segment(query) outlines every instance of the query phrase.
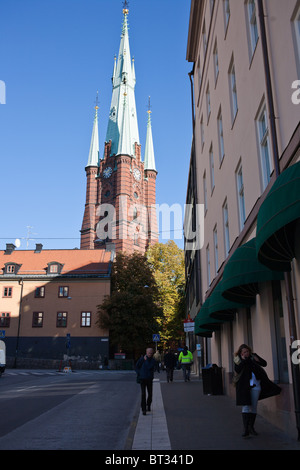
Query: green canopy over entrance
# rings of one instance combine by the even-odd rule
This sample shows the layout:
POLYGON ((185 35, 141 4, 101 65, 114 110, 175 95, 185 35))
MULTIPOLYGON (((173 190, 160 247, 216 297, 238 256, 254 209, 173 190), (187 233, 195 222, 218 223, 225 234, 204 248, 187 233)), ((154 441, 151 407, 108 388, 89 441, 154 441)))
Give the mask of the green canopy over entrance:
POLYGON ((254 238, 250 240, 250 241, 238 248, 236 250, 229 260, 224 269, 221 293, 226 299, 246 305, 250 305, 255 304, 256 296, 259 292, 259 283, 262 282, 274 280, 280 280, 284 278, 283 273, 272 271, 258 261, 256 254, 256 239, 254 238))
POLYGON ((300 216, 300 161, 288 168, 278 177, 265 200, 262 204, 258 214, 257 223, 256 247, 258 260, 271 269, 279 271, 291 271, 290 263, 295 256, 294 250, 295 238, 295 226, 300 216))

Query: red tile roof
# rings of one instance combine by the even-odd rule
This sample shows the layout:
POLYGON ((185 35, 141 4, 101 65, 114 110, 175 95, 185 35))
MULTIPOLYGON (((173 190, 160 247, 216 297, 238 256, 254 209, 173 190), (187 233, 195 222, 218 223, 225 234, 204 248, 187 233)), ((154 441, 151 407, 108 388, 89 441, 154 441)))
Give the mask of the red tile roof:
POLYGON ((49 250, 45 249, 38 253, 31 250, 15 250, 10 254, 5 254, 5 250, 0 252, 0 275, 4 273, 4 268, 7 263, 15 263, 21 266, 18 272, 18 276, 23 275, 44 275, 47 273, 48 263, 55 262, 59 263, 63 266, 61 272, 62 275, 70 274, 75 275, 92 275, 107 274, 109 270, 109 264, 111 257, 111 253, 104 250, 85 250, 73 249, 49 250))

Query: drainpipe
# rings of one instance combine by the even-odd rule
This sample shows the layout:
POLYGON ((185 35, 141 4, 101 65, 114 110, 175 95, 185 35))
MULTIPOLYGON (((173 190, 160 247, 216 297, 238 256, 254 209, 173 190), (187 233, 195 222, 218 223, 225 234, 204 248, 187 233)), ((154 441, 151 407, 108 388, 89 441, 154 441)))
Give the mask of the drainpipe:
POLYGON ((21 315, 22 309, 23 291, 23 278, 20 278, 18 282, 19 282, 19 285, 21 285, 20 300, 19 306, 19 310, 18 327, 16 344, 15 357, 13 368, 16 368, 17 366, 17 360, 19 343, 20 333, 21 315))
MULTIPOLYGON (((274 106, 274 101, 272 87, 267 40, 266 34, 265 17, 263 4, 263 0, 258 0, 258 6, 260 25, 262 46, 267 94, 268 104, 270 112, 270 121, 273 155, 276 178, 280 175, 279 161, 278 142, 277 136, 274 106)), ((298 433, 298 441, 300 441, 300 372, 299 365, 293 364, 292 357, 292 342, 296 339, 297 335, 293 297, 293 292, 290 272, 285 272, 285 283, 289 316, 290 338, 290 348, 291 366, 295 413, 296 417, 296 425, 298 433)))

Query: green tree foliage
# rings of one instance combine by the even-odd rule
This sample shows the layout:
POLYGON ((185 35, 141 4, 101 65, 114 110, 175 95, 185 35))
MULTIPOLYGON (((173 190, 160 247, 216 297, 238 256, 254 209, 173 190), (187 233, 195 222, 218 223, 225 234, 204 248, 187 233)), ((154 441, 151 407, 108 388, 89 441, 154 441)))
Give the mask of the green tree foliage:
POLYGON ((185 278, 184 251, 178 247, 174 241, 171 240, 165 244, 158 243, 150 247, 147 253, 148 260, 153 270, 154 275, 159 291, 162 304, 163 316, 159 321, 159 332, 161 336, 161 340, 165 346, 167 345, 172 346, 173 343, 183 339, 183 320, 185 316, 185 305, 184 298, 185 278))
POLYGON ((111 288, 111 295, 105 297, 101 305, 98 306, 98 319, 97 323, 101 327, 109 330, 110 343, 116 346, 123 351, 131 353, 135 356, 135 352, 139 352, 144 350, 146 346, 152 343, 152 335, 158 331, 158 321, 162 314, 162 309, 160 305, 159 293, 153 273, 145 255, 135 252, 130 255, 122 253, 118 253, 112 267, 111 288))

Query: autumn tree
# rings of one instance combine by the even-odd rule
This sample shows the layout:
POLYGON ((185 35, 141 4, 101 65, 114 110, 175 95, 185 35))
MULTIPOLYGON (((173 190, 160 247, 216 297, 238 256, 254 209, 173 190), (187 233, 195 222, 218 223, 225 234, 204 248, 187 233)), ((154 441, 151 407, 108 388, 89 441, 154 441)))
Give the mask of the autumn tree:
POLYGON ((111 344, 126 352, 134 356, 144 350, 146 346, 152 343, 152 335, 158 332, 158 321, 161 316, 162 312, 160 305, 159 293, 153 273, 145 255, 135 252, 129 255, 120 252, 116 256, 112 269, 111 282, 111 292, 110 296, 106 296, 102 304, 98 306, 98 325, 102 328, 108 329, 111 344))
POLYGON ((184 287, 185 289, 184 251, 178 247, 174 241, 171 240, 166 243, 158 243, 150 247, 147 253, 148 260, 152 268, 161 299, 163 312, 163 317, 159 319, 159 332, 161 336, 162 344, 171 346, 174 342, 178 343, 182 338, 183 326, 183 320, 185 316, 184 287))

